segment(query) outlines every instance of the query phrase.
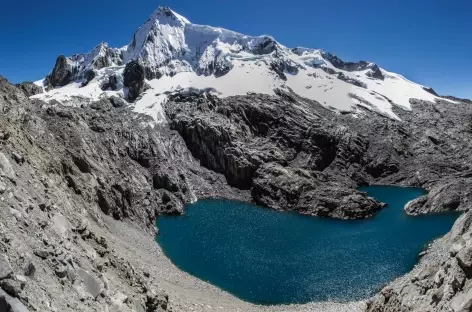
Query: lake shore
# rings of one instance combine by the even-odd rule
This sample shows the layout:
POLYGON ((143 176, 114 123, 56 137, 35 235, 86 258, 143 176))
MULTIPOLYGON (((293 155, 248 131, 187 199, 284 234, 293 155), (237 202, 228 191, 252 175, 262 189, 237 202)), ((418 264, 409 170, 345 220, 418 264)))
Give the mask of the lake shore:
POLYGON ((360 312, 365 310, 366 306, 364 301, 346 303, 318 302, 303 304, 264 306, 248 303, 177 268, 165 255, 160 247, 150 235, 129 224, 118 222, 108 217, 103 220, 110 232, 109 239, 112 243, 117 254, 132 263, 135 268, 149 273, 153 284, 166 291, 172 299, 170 305, 174 312, 185 311, 207 311, 250 312, 254 311, 277 312, 360 312))

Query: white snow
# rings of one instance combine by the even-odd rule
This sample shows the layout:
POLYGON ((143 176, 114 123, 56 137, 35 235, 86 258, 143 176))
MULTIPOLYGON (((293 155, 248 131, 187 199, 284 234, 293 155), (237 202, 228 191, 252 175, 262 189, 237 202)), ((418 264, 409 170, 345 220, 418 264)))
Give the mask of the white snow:
MULTIPOLYGON (((438 98, 424 90, 422 86, 408 80, 400 75, 381 69, 385 80, 376 79, 366 76, 371 69, 359 71, 346 71, 335 68, 323 55, 323 51, 318 49, 300 48, 290 49, 282 45, 269 36, 248 36, 221 28, 193 24, 184 17, 167 8, 158 8, 144 24, 138 29, 129 45, 119 49, 109 48, 106 43, 101 43, 91 53, 71 56, 68 60, 82 71, 91 69, 95 60, 99 57, 108 57, 111 66, 95 71, 97 76, 84 87, 78 81, 33 97, 45 100, 56 100, 66 105, 77 105, 77 97, 91 101, 110 96, 125 96, 121 83, 119 91, 102 91, 101 86, 108 80, 108 76, 114 74, 120 78, 127 61, 136 60, 165 76, 146 82, 151 86, 134 105, 135 111, 150 115, 158 122, 165 121, 162 104, 167 98, 166 93, 188 88, 209 89, 221 97, 246 94, 250 92, 273 94, 275 88, 284 88, 331 108, 346 111, 356 111, 357 106, 363 107, 394 119, 399 119, 392 110, 392 104, 407 110, 411 109, 409 102, 410 98, 416 98, 434 102, 438 98), (286 82, 282 79, 270 68, 273 61, 284 63, 299 69, 297 75, 285 72, 286 82), (368 88, 362 88, 338 79, 336 74, 327 74, 321 66, 340 72, 347 77, 361 81, 368 88), (212 75, 216 67, 230 69, 227 73, 219 77, 212 75), (259 52, 263 47, 265 52, 259 52)), ((35 83, 43 86, 43 80, 35 83)), ((369 63, 370 68, 376 64, 369 63)))

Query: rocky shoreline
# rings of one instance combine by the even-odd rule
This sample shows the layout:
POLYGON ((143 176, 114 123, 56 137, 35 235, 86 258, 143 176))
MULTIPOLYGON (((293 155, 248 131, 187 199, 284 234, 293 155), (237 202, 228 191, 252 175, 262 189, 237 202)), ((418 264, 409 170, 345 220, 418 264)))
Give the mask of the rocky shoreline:
MULTIPOLYGON (((411 100, 413 111, 395 111, 403 121, 394 121, 367 111, 352 116, 329 110, 317 103, 279 89, 276 96, 251 94, 220 99, 204 92, 179 93, 172 95, 165 108, 168 124, 155 125, 150 117, 132 112, 127 102, 118 98, 106 98, 82 107, 70 107, 28 99, 34 90, 26 86, 15 87, 0 77, 0 288, 1 308, 19 311, 140 311, 334 311, 369 311, 448 311, 449 306, 459 307, 466 300, 470 286, 469 273, 470 213, 465 214, 446 237, 435 242, 412 273, 395 281, 368 303, 315 303, 304 305, 261 307, 246 303, 177 269, 164 255, 153 239, 156 216, 163 214, 181 214, 185 204, 206 197, 221 197, 250 201, 275 209, 293 210, 303 214, 348 219, 371 217, 382 207, 381 203, 356 190, 357 186, 376 183, 424 187, 429 194, 408 204, 406 210, 410 215, 452 210, 468 210, 470 201, 472 118, 466 106, 443 102, 433 103, 411 100), (428 274, 412 278, 420 268, 428 268, 428 274)), ((467 311, 462 307, 453 311, 467 311)))

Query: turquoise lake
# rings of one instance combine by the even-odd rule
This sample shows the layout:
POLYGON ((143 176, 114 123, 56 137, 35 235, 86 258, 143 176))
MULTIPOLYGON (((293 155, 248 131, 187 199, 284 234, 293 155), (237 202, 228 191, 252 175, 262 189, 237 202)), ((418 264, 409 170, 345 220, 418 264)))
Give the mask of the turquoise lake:
POLYGON ((368 186, 360 189, 388 205, 373 218, 362 220, 338 220, 299 215, 295 213, 279 212, 243 202, 216 199, 199 201, 187 207, 183 216, 171 216, 159 217, 157 223, 161 233, 155 238, 166 254, 179 268, 244 300, 260 304, 304 303, 314 301, 349 301, 367 298, 394 279, 412 269, 425 245, 433 239, 443 235, 449 231, 459 214, 449 213, 415 217, 407 216, 402 208, 408 201, 425 194, 422 189, 387 186, 368 186))

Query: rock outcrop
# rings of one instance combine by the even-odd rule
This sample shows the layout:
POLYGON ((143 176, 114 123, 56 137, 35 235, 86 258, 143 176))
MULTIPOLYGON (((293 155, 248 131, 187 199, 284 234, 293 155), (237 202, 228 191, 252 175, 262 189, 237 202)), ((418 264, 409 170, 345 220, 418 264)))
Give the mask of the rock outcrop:
POLYGON ((166 106, 171 127, 180 133, 195 157, 205 166, 225 175, 229 184, 242 189, 251 189, 253 199, 259 204, 281 210, 296 210, 305 214, 345 218, 361 218, 372 215, 380 208, 380 204, 358 192, 352 187, 357 183, 344 176, 337 176, 341 168, 354 174, 365 162, 362 154, 366 153, 367 145, 361 136, 339 129, 333 124, 305 106, 291 95, 281 92, 278 98, 261 95, 254 95, 247 97, 235 97, 224 100, 217 99, 208 94, 195 98, 178 95, 166 106))
POLYGON ((33 96, 38 94, 43 93, 43 88, 31 82, 24 82, 16 85, 16 86, 22 90, 28 97, 33 96))
MULTIPOLYGON (((145 78, 145 74, 144 67, 136 61, 130 61, 126 66, 123 73, 123 80, 124 86, 128 87, 128 94, 127 99, 132 102, 137 99, 139 95, 143 92, 145 84, 144 80, 145 78)), ((110 84, 113 85, 113 83, 110 84)))
POLYGON ((189 93, 173 95, 165 106, 171 128, 178 131, 192 153, 205 167, 224 174, 229 184, 242 189, 251 189, 252 197, 257 203, 277 209, 298 210, 303 213, 346 218, 354 218, 372 215, 380 207, 354 190, 355 186, 371 183, 425 187, 430 192, 427 196, 407 205, 406 211, 411 214, 427 213, 454 210, 466 210, 470 201, 470 187, 469 163, 471 148, 470 114, 465 107, 446 102, 430 103, 412 100, 413 112, 397 111, 404 121, 395 122, 380 116, 368 114, 365 118, 353 118, 348 115, 338 115, 315 102, 300 98, 294 94, 278 90, 278 97, 256 94, 219 99, 209 94, 189 93), (324 193, 331 193, 333 200, 327 201, 324 193), (345 207, 346 211, 341 213, 336 207, 345 207), (348 207, 344 198, 355 206, 348 207))
POLYGON ((53 88, 60 87, 65 85, 69 83, 74 79, 74 75, 77 73, 77 69, 71 63, 64 55, 60 55, 57 59, 53 70, 46 78, 46 86, 49 86, 53 88))

